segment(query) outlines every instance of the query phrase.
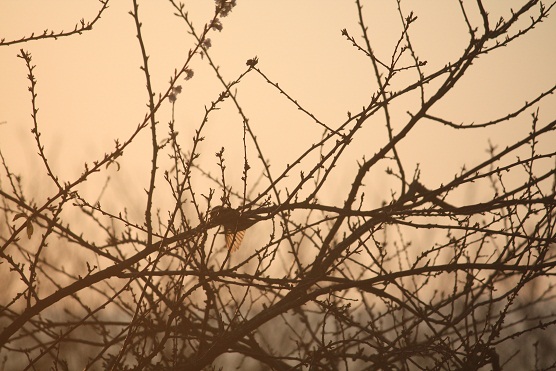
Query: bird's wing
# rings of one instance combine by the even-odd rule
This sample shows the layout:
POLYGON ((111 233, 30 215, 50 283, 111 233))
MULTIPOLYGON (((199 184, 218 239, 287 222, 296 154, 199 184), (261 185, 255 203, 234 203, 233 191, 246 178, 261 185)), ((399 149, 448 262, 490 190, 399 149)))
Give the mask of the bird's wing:
POLYGON ((228 249, 232 252, 234 252, 238 250, 245 234, 245 230, 240 230, 235 232, 233 231, 226 231, 225 233, 226 245, 228 249))

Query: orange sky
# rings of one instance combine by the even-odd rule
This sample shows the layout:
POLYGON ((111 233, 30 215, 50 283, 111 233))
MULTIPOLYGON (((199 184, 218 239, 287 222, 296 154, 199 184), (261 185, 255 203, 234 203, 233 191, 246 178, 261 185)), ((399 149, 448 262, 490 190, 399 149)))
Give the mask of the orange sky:
MULTIPOLYGON (((34 147, 27 73, 24 62, 16 56, 21 48, 31 52, 36 69, 40 129, 46 152, 56 173, 65 181, 72 181, 82 172, 84 163, 99 159, 113 147, 114 139, 126 140, 146 114, 147 95, 133 20, 129 13, 132 1, 113 2, 92 31, 69 37, 0 47, 0 147, 12 170, 32 179, 29 190, 52 186, 34 147)), ((212 47, 209 51, 228 82, 246 69, 245 60, 258 55, 261 69, 319 119, 334 129, 346 120, 348 111, 355 112, 365 104, 376 87, 370 62, 342 36, 340 30, 346 28, 357 40, 361 40, 355 2, 321 1, 268 1, 242 0, 227 18, 222 19, 224 30, 211 35, 212 47)), ((551 17, 531 33, 511 46, 481 57, 464 79, 432 112, 455 122, 476 123, 501 116, 554 85, 556 17, 551 17)), ((499 128, 457 131, 433 122, 422 122, 398 149, 410 175, 420 162, 423 182, 433 187, 452 178, 464 163, 470 166, 484 158, 489 139, 502 147, 530 130, 532 109, 518 119, 499 128)), ((321 136, 321 129, 253 72, 245 78, 238 90, 238 97, 276 174, 321 136)), ((457 57, 470 38, 456 0, 441 2, 402 2, 404 13, 408 14, 412 5, 418 18, 412 30, 413 43, 421 59, 428 62, 425 71, 432 71, 457 57)), ((180 67, 193 42, 184 23, 172 15, 174 11, 169 2, 140 1, 140 11, 155 93, 165 92, 174 69, 180 67)), ((71 30, 80 19, 91 20, 101 6, 97 1, 68 2, 59 0, 46 2, 6 1, 0 2, 0 38, 11 39, 45 30, 71 30)), ((218 173, 214 153, 224 145, 232 186, 241 186, 242 123, 233 105, 227 103, 209 121, 200 162, 207 171, 218 173)), ((176 124, 185 152, 208 104, 223 90, 203 59, 196 58, 191 66, 195 73, 193 80, 182 82, 184 89, 176 105, 176 124)), ((150 135, 146 130, 126 152, 121 171, 107 169, 113 183, 108 192, 128 205, 144 195, 150 169, 150 135)), ((363 8, 374 49, 379 57, 388 61, 401 29, 395 1, 369 2, 363 8)), ((377 116, 337 169, 332 184, 345 185, 362 156, 370 157, 387 139, 381 116, 377 116)), ((187 1, 189 11, 198 31, 212 14, 213 1, 187 1)), ((403 123, 419 101, 416 96, 409 96, 393 107, 394 122, 403 123)), ((540 104, 540 117, 549 120, 556 114, 556 97, 550 97, 540 104)), ((519 1, 486 3, 493 14, 509 15, 508 3, 517 6, 519 1)), ((171 106, 166 103, 158 114, 162 139, 170 117, 171 106)), ((383 192, 384 174, 378 172, 375 190, 383 192)), ((260 168, 252 158, 252 180, 257 179, 260 168)), ((414 75, 400 75, 399 86, 414 75)), ((376 201, 390 197, 388 191, 376 197, 376 201)), ((97 197, 99 189, 94 187, 89 197, 97 197)), ((470 6, 470 14, 476 21, 476 9, 470 6)), ((328 202, 341 202, 334 193, 328 202)))

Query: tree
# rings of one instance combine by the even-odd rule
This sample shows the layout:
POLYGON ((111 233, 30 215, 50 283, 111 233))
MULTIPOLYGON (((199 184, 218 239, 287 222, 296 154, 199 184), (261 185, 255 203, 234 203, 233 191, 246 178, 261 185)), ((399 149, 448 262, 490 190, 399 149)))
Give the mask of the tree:
MULTIPOLYGON (((555 82, 497 117, 466 124, 443 106, 455 95, 463 106, 474 96, 457 88, 472 80, 474 68, 505 50, 512 50, 548 22, 554 4, 531 0, 503 10, 477 0, 456 2, 459 27, 465 27, 466 40, 455 56, 428 62, 417 45, 419 16, 399 0, 390 5, 398 20, 388 52, 373 45, 383 35, 370 19, 377 16, 357 0, 352 10, 358 23, 338 32, 353 54, 365 62, 372 79, 358 76, 367 91, 362 107, 339 120, 320 119, 319 107, 311 110, 265 69, 265 60, 252 55, 231 81, 219 65, 215 41, 245 4, 216 0, 209 20, 199 29, 185 5, 170 0, 172 15, 193 41, 169 81, 163 85, 150 58, 148 13, 133 0, 131 13, 148 104, 140 123, 99 158, 90 156, 76 177, 62 167, 69 157, 54 161, 44 136, 49 133, 40 112, 41 83, 31 51, 20 49, 18 56, 28 78, 33 136, 41 169, 33 172, 39 191, 2 152, 3 172, 0 185, 2 212, 0 273, 7 284, 0 314, 0 341, 5 367, 73 369, 304 369, 500 369, 515 366, 542 369, 556 366, 551 350, 556 316, 549 307, 554 303, 556 174, 554 139, 555 119, 549 105, 555 82), (418 151, 431 152, 436 159, 450 136, 462 141, 469 159, 431 179, 431 168, 414 160, 418 151), (298 111, 308 129, 293 129, 280 117, 281 106, 298 111), (213 94, 194 121, 187 111, 198 95, 213 94), (250 115, 258 103, 275 127, 261 127, 250 115), (282 102, 264 107, 265 91, 282 102), (289 142, 272 139, 272 130, 280 130, 289 142), (486 133, 491 136, 487 149, 479 146, 486 133), (256 96, 241 93, 260 88, 256 96), (305 147, 296 152, 296 139, 305 147), (181 130, 192 130, 192 139, 181 130)), ((112 13, 104 0, 91 21, 82 20, 71 32, 53 31, 0 42, 3 47, 52 43, 93 34, 112 13)), ((479 89, 491 88, 491 81, 479 80, 479 89)), ((460 149, 454 143, 441 162, 460 149)), ((121 102, 137 110, 131 97, 121 102)), ((78 92, 96 107, 87 91, 78 92)), ((71 131, 69 119, 60 126, 71 131)), ((330 73, 350 70, 350 64, 330 73)), ((306 83, 309 92, 319 88, 306 83)))

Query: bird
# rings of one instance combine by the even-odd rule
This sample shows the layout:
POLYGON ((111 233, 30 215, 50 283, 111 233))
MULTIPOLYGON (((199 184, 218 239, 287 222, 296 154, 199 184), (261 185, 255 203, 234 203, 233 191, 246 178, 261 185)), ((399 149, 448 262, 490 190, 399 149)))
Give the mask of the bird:
POLYGON ((259 220, 242 215, 238 210, 225 206, 215 206, 210 213, 210 219, 212 224, 222 226, 224 230, 226 245, 230 252, 234 252, 238 250, 244 237, 246 230, 259 220))

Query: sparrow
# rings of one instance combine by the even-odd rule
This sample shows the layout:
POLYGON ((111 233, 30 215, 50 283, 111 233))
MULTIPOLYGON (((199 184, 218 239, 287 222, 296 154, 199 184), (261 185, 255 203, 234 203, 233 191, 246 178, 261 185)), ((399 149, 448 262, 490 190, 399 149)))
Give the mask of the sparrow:
POLYGON ((259 220, 249 217, 243 216, 238 210, 225 206, 215 206, 210 213, 210 219, 212 224, 222 226, 224 229, 226 244, 227 247, 232 253, 238 250, 244 237, 246 229, 247 229, 257 222, 259 220))

